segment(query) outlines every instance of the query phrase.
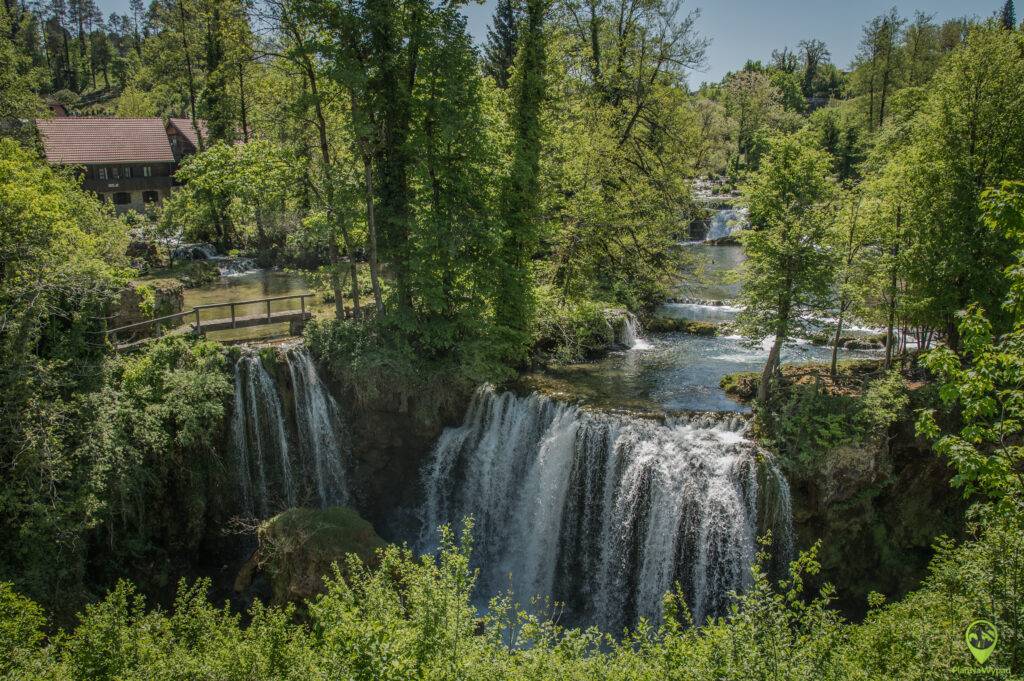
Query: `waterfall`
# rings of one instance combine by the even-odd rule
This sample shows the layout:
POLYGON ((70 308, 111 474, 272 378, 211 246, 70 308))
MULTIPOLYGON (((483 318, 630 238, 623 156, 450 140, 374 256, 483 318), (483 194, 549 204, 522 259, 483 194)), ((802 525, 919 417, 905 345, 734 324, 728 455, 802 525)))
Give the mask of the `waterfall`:
POLYGON ((297 347, 287 353, 289 370, 295 397, 295 411, 298 435, 304 462, 308 464, 311 476, 315 483, 318 498, 323 506, 337 505, 347 501, 343 458, 350 449, 338 405, 320 378, 315 366, 305 348, 297 347))
POLYGON ((742 229, 747 225, 748 217, 748 211, 744 208, 726 208, 715 211, 711 218, 708 231, 705 240, 713 240, 723 238, 729 236, 742 229))
POLYGON ((303 348, 292 348, 284 356, 287 363, 292 401, 286 404, 276 382, 255 352, 245 353, 236 363, 234 381, 235 389, 230 438, 230 444, 236 464, 242 511, 247 514, 265 518, 277 511, 299 505, 315 504, 323 507, 345 503, 348 499, 345 470, 350 451, 347 429, 339 407, 320 378, 308 353, 303 348), (294 415, 291 421, 286 414, 294 415))
POLYGON ((776 555, 785 560, 793 550, 788 486, 769 456, 745 437, 745 419, 702 415, 659 422, 630 417, 595 413, 533 393, 526 398, 481 387, 473 399, 462 425, 443 432, 423 473, 426 492, 420 548, 428 552, 436 546, 436 528, 443 524, 458 525, 464 516, 474 516, 474 566, 479 568, 478 595, 482 600, 509 590, 524 604, 534 595, 565 603, 569 619, 617 632, 641 617, 660 620, 662 596, 679 581, 696 623, 725 612, 730 592, 748 587, 759 534, 772 529, 776 555))
POLYGON ((235 392, 231 447, 236 456, 244 511, 251 514, 258 513, 262 518, 267 516, 271 505, 270 490, 274 490, 288 507, 295 505, 296 490, 281 399, 275 383, 256 354, 247 354, 238 359, 235 369, 235 392))
POLYGON ((679 302, 675 303, 663 303, 660 312, 668 317, 698 321, 734 321, 743 308, 739 306, 718 303, 714 304, 690 302, 679 302))
POLYGON ((628 349, 642 350, 646 350, 652 347, 650 343, 642 337, 642 328, 638 319, 631 312, 626 312, 622 324, 616 330, 616 343, 628 349))

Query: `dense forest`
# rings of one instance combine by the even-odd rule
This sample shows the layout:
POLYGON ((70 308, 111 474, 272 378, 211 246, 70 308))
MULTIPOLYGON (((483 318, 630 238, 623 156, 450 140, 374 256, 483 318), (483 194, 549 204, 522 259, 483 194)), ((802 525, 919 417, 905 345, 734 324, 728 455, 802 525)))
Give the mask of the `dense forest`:
POLYGON ((499 0, 484 46, 473 45, 460 2, 295 0, 131 0, 129 14, 104 17, 92 0, 5 1, 0 20, 0 673, 4 678, 269 678, 948 679, 974 664, 962 639, 972 618, 996 621, 1000 640, 988 667, 1008 679, 1024 676, 1024 33, 1011 0, 988 15, 937 21, 933 14, 887 12, 864 23, 854 61, 836 65, 827 45, 811 36, 710 83, 696 84, 710 40, 701 32, 700 11, 675 0, 499 0), (601 354, 610 343, 609 310, 650 321, 682 277, 701 278, 705 265, 679 245, 706 211, 693 189, 704 178, 739 196, 751 224, 736 237, 745 252, 736 334, 770 341, 751 395, 758 433, 790 466, 806 466, 828 446, 891 428, 901 413, 952 471, 953 493, 971 505, 957 537, 937 537, 924 580, 898 601, 873 592, 856 622, 840 614, 814 544, 777 575, 764 537, 748 590, 735 595, 727 611, 695 623, 682 588, 664 595, 664 616, 617 633, 564 625, 556 605, 537 610, 500 595, 482 610, 473 601, 472 520, 445 535, 436 556, 391 544, 370 558, 342 557, 318 595, 306 601, 227 605, 216 588, 209 525, 234 523, 223 544, 265 533, 234 518, 225 495, 236 349, 180 334, 122 355, 105 338, 111 307, 140 274, 128 243, 174 236, 304 274, 333 311, 306 326, 303 341, 327 374, 368 404, 386 403, 429 423, 482 383, 501 385, 538 366, 569 365, 601 354), (34 127, 57 103, 72 115, 199 119, 199 152, 182 161, 171 198, 147 214, 121 214, 83 189, 74 168, 48 165, 34 127), (845 332, 856 324, 884 330, 870 385, 850 419, 789 409, 784 347, 817 334, 831 353, 817 384, 842 385, 845 332), (910 411, 907 385, 928 395, 910 411))

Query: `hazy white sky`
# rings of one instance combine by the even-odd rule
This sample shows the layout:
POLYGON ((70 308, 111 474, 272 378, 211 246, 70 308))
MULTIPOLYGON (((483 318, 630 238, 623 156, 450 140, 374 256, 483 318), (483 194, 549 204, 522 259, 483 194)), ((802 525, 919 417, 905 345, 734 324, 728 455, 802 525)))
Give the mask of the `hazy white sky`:
MULTIPOLYGON (((691 81, 694 86, 704 80, 717 81, 728 71, 737 69, 748 59, 767 59, 773 48, 794 47, 800 39, 817 38, 825 41, 831 52, 833 62, 845 67, 854 55, 860 36, 860 28, 869 19, 895 5, 905 16, 912 16, 916 9, 934 14, 937 20, 968 15, 987 17, 1002 7, 1003 0, 822 0, 686 0, 684 11, 699 7, 701 15, 696 28, 711 41, 705 70, 692 76, 691 81)), ((481 4, 472 1, 466 9, 470 31, 478 42, 483 41, 496 0, 486 0, 481 4)), ((129 0, 96 0, 105 13, 126 11, 129 0)), ((1018 15, 1024 14, 1024 7, 1018 7, 1018 15)))

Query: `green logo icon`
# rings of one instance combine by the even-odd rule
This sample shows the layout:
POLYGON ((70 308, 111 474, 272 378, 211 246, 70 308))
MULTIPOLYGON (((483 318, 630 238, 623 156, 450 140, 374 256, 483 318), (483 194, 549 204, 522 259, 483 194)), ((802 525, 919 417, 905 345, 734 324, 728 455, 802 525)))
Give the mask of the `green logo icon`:
POLYGON ((984 664, 994 651, 998 638, 997 628, 991 622, 984 620, 975 620, 967 627, 965 638, 967 645, 973 655, 980 664, 984 664))

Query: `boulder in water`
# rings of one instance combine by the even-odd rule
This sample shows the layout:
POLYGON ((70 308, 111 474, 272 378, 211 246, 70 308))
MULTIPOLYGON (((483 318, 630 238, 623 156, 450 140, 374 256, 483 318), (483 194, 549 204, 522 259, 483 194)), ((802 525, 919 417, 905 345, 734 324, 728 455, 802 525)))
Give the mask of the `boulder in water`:
POLYGON ((248 588, 257 572, 264 572, 270 581, 274 603, 301 602, 324 592, 323 576, 331 575, 335 562, 344 572, 347 554, 354 554, 367 564, 373 564, 376 550, 386 545, 370 524, 351 508, 336 506, 323 509, 295 508, 285 511, 262 523, 258 531, 259 547, 253 556, 240 572, 235 583, 235 590, 241 592, 248 588))

